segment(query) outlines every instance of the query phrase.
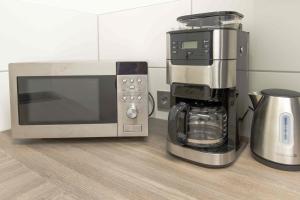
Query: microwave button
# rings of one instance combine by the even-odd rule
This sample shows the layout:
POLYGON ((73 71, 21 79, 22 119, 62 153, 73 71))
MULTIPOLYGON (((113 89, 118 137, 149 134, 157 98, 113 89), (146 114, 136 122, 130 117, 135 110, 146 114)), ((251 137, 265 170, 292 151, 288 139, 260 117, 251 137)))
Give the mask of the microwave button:
POLYGON ((126 132, 142 132, 142 125, 124 125, 123 127, 123 131, 126 132))
POLYGON ((130 85, 129 89, 130 88, 131 89, 135 89, 135 86, 134 85, 130 85))

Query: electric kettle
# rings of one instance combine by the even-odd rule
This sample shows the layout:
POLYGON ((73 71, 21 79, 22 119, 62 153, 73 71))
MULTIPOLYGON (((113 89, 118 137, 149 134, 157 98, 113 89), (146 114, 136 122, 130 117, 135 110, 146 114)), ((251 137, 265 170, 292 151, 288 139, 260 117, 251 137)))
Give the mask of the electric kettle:
POLYGON ((250 146, 253 156, 257 161, 274 168, 285 170, 300 170, 300 93, 295 91, 280 89, 267 89, 257 93, 250 93, 249 96, 252 102, 254 110, 254 113, 252 121, 250 146))

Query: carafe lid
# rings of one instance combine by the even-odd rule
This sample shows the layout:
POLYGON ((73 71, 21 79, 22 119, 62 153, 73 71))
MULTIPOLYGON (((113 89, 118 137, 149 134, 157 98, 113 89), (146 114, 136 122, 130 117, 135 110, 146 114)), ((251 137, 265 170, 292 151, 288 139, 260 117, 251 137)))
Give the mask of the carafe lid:
POLYGON ((300 97, 300 93, 296 91, 289 90, 283 89, 266 89, 261 91, 261 93, 264 95, 277 97, 281 97, 294 98, 300 97))

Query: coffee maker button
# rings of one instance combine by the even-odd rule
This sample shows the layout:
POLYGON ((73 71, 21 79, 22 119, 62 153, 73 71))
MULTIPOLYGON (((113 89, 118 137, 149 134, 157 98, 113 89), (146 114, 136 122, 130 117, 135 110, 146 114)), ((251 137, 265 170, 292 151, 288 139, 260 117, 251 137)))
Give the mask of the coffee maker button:
POLYGON ((135 89, 135 86, 134 85, 130 85, 129 89, 130 88, 131 89, 135 89))
POLYGON ((123 99, 121 100, 126 101, 127 99, 127 97, 125 96, 121 98, 123 99))
POLYGON ((128 81, 125 79, 122 80, 123 84, 124 84, 128 81))
POLYGON ((131 96, 130 99, 133 100, 134 100, 134 96, 131 96))
POLYGON ((130 82, 133 83, 134 83, 134 79, 131 79, 130 82))
POLYGON ((143 82, 142 81, 139 77, 137 81, 139 82, 137 83, 139 83, 143 82))
POLYGON ((140 96, 138 96, 137 99, 140 100, 143 98, 140 96))

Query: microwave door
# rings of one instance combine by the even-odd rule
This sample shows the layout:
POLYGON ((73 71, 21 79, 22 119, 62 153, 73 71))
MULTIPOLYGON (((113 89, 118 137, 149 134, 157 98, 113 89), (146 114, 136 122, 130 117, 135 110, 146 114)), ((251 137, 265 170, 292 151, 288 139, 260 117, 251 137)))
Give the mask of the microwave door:
MULTIPOLYGON (((19 126, 28 126, 34 128, 35 127, 48 125, 49 127, 73 125, 77 124, 81 127, 86 127, 83 125, 89 125, 96 124, 99 129, 94 129, 94 131, 105 131, 107 126, 114 123, 117 127, 117 103, 116 80, 116 75, 100 75, 98 76, 23 76, 17 77, 18 105, 19 126)), ((117 130, 115 131, 109 131, 111 135, 108 136, 117 136, 117 130)), ((89 128, 93 126, 85 126, 89 128)), ((106 133, 102 133, 106 136, 106 133)))

